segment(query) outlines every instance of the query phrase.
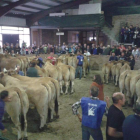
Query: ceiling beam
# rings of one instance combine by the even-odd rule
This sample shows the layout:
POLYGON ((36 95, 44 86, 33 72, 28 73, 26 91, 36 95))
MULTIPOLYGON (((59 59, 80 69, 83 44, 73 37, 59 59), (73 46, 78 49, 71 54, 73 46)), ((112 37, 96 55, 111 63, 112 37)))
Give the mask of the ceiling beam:
POLYGON ((10 17, 23 18, 25 19, 25 16, 21 14, 15 14, 9 13, 7 14, 5 15, 9 17, 10 17))
POLYGON ((9 11, 18 6, 26 3, 31 1, 33 0, 20 0, 16 2, 13 2, 10 4, 1 8, 0 9, 0 17, 6 15, 9 11))
POLYGON ((44 10, 42 11, 29 16, 27 16, 26 21, 28 26, 32 26, 35 22, 44 17, 48 15, 50 14, 48 13, 58 12, 64 10, 62 9, 67 9, 71 7, 76 6, 80 4, 86 3, 90 0, 75 0, 77 1, 73 1, 65 3, 61 5, 55 6, 46 10, 44 10))
POLYGON ((44 3, 36 1, 33 1, 32 3, 41 5, 49 7, 52 7, 54 5, 51 5, 44 3))
POLYGON ((61 4, 65 3, 58 0, 51 0, 51 1, 61 4))
POLYGON ((22 5, 22 7, 29 8, 37 10, 43 10, 45 9, 40 8, 27 5, 22 5))
POLYGON ((34 14, 35 12, 24 10, 20 9, 22 10, 18 9, 15 8, 11 10, 17 11, 17 13, 19 12, 23 12, 27 13, 34 14))

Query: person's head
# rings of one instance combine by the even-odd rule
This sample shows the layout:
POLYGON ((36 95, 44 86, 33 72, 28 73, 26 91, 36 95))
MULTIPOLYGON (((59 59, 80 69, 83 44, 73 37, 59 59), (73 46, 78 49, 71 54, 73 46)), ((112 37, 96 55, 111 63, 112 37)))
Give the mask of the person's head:
POLYGON ((14 54, 14 50, 12 50, 11 53, 14 54))
POLYGON ((123 51, 121 54, 121 56, 124 56, 125 55, 123 51))
POLYGON ((52 53, 51 51, 50 56, 52 56, 53 58, 54 54, 53 51, 52 53))
POLYGON ((130 50, 127 48, 126 51, 127 52, 130 50))
POLYGON ((124 25, 122 28, 124 29, 124 25))
POLYGON ((132 55, 130 55, 130 59, 134 59, 134 56, 132 55))
POLYGON ((20 70, 20 66, 17 66, 16 69, 17 72, 21 71, 20 70))
POLYGON ((112 53, 112 56, 115 56, 115 53, 112 53))
POLYGON ((65 45, 65 42, 63 42, 63 45, 65 45))
POLYGON ((104 84, 103 83, 100 75, 96 74, 98 75, 94 75, 93 80, 95 82, 100 85, 104 84))
POLYGON ((11 97, 9 96, 9 92, 5 90, 0 93, 0 98, 5 102, 10 102, 11 101, 11 97))
POLYGON ((138 27, 138 24, 135 26, 138 27))
POLYGON ((35 62, 31 62, 30 65, 30 67, 35 67, 36 65, 36 63, 35 62))
POLYGON ((98 97, 99 92, 99 88, 95 86, 92 86, 90 90, 90 96, 94 97, 98 97))
POLYGON ((140 104, 138 103, 137 103, 133 110, 136 114, 140 116, 140 104))
POLYGON ((131 50, 132 49, 131 46, 128 46, 128 49, 131 50))
POLYGON ((88 44, 87 49, 89 49, 89 45, 88 44))
POLYGON ((116 47, 113 45, 112 48, 113 49, 116 47))
POLYGON ((84 47, 86 47, 87 46, 85 42, 84 47))
POLYGON ((80 46, 81 46, 81 43, 77 44, 80 46))
POLYGON ((123 106, 125 103, 125 97, 123 93, 117 92, 118 93, 114 93, 112 98, 113 104, 120 105, 118 106, 123 106))
POLYGON ((128 27, 125 28, 128 29, 128 27))
POLYGON ((41 56, 38 54, 37 53, 36 58, 39 58, 41 56))
POLYGON ((87 50, 84 50, 84 53, 87 53, 87 50))
POLYGON ((81 55, 81 51, 78 51, 77 54, 80 55, 81 55))

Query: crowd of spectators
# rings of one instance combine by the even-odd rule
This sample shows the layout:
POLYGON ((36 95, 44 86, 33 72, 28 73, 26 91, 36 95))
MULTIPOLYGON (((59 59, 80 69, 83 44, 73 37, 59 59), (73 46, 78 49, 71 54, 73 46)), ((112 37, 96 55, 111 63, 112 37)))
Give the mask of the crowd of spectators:
POLYGON ((140 29, 138 25, 138 23, 135 27, 132 25, 129 26, 131 27, 124 27, 124 25, 121 29, 120 34, 120 39, 121 43, 132 43, 139 46, 140 44, 140 29))

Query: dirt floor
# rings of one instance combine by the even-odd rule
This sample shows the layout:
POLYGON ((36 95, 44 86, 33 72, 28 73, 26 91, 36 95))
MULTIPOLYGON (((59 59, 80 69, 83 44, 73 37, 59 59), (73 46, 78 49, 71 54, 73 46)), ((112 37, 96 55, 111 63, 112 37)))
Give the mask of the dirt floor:
MULTIPOLYGON (((61 95, 60 98, 59 104, 60 104, 59 108, 60 114, 60 118, 58 119, 56 119, 52 122, 48 123, 48 128, 43 132, 38 132, 37 127, 38 129, 39 123, 39 117, 36 113, 36 111, 30 110, 30 111, 27 117, 28 117, 28 140, 81 140, 81 124, 76 116, 73 115, 71 105, 72 107, 72 104, 80 100, 81 97, 85 96, 85 97, 89 96, 89 88, 92 82, 93 75, 98 73, 101 74, 101 72, 99 71, 91 71, 90 74, 87 75, 87 78, 82 78, 82 80, 76 79, 75 82, 75 93, 71 95, 61 95)), ((10 140, 16 140, 16 130, 12 122, 10 121, 9 121, 6 123, 3 124, 8 128, 8 133, 4 136, 10 140)), ((115 84, 111 83, 107 85, 105 83, 104 88, 104 92, 106 97, 107 96, 111 97, 113 93, 119 91, 119 88, 114 86, 114 85, 115 84)), ((104 138, 104 140, 106 139, 105 137, 106 117, 105 115, 103 118, 102 124, 101 126, 104 138)), ((132 108, 129 107, 125 108, 127 107, 123 108, 124 114, 127 116, 131 114, 133 114, 132 108)), ((81 114, 81 109, 79 109, 79 110, 81 114)), ((110 101, 111 103, 111 98, 110 101)))

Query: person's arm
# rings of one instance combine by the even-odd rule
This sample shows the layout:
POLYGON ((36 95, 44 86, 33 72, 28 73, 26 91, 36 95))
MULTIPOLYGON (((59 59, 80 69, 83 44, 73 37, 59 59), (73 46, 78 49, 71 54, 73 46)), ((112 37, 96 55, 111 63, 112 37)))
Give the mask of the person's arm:
POLYGON ((4 125, 2 124, 2 120, 4 112, 4 106, 3 104, 0 108, 0 130, 4 131, 5 129, 4 125))
POLYGON ((81 123, 81 119, 82 120, 78 111, 79 106, 80 108, 81 102, 81 101, 77 102, 76 103, 72 105, 72 110, 74 115, 77 115, 78 118, 81 123))
POLYGON ((112 137, 119 138, 123 137, 123 133, 122 132, 118 132, 115 128, 109 127, 108 128, 108 135, 112 137))

